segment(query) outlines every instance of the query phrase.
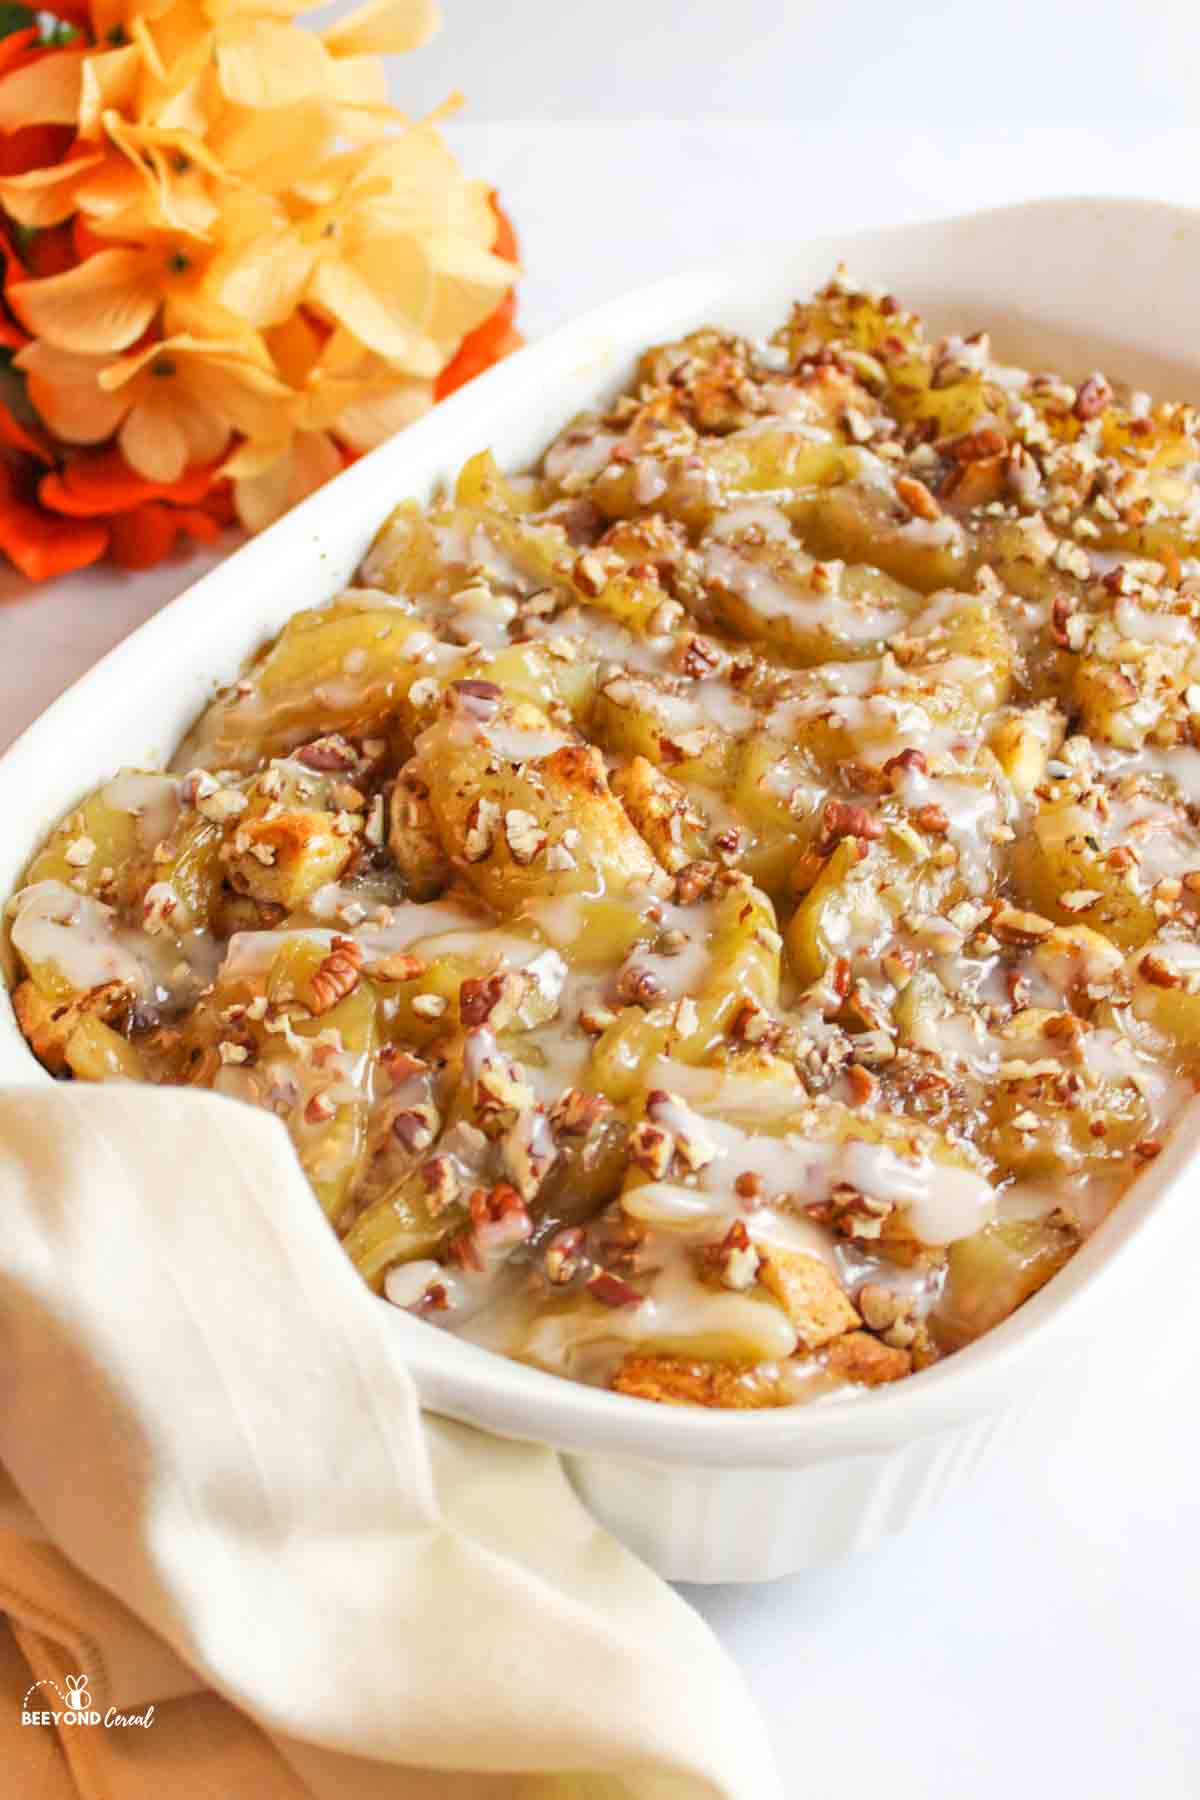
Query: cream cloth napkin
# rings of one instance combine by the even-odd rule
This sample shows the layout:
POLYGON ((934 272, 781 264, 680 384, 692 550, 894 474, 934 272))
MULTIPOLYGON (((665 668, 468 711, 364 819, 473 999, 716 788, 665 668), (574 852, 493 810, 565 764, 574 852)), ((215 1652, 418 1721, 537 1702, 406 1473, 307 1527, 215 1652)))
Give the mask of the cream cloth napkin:
POLYGON ((208 1093, 115 1086, 0 1091, 0 1466, 0 1612, 0 1749, 6 1800, 399 1800, 770 1800, 780 1792, 762 1731, 735 1670, 685 1603, 590 1521, 551 1452, 422 1415, 384 1304, 367 1292, 327 1231, 276 1119, 208 1093), (86 1675, 94 1711, 156 1712, 149 1727, 21 1725, 20 1705, 63 1710, 67 1676, 86 1675))

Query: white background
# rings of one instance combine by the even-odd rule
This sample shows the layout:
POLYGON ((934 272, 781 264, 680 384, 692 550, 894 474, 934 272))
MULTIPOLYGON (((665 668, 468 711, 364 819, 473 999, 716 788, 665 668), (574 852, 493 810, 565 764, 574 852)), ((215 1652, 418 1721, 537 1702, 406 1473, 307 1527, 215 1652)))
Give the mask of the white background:
MULTIPOLYGON (((694 261, 738 256, 749 246, 1053 192, 1121 192, 1200 202, 1199 11, 1192 3, 1136 7, 1127 0, 938 0, 813 6, 794 0, 443 0, 449 20, 440 40, 396 68, 396 99, 416 114, 461 87, 471 103, 449 131, 467 166, 498 184, 519 226, 526 264, 521 321, 532 335, 593 302, 694 261)), ((1185 1265, 1162 1299, 1162 1330, 1152 1343, 1126 1342, 1114 1317, 1109 1343, 1068 1399, 1042 1405, 1042 1435, 1010 1464, 982 1477, 956 1508, 861 1562, 762 1588, 688 1591, 743 1667, 769 1721, 789 1796, 887 1795, 887 1800, 1006 1800, 1080 1793, 1090 1800, 1194 1800, 1200 1793, 1200 1447, 1200 1274, 1185 1265)), ((0 580, 0 743, 97 656, 204 565, 197 560, 132 580, 90 573, 34 598, 0 580)))

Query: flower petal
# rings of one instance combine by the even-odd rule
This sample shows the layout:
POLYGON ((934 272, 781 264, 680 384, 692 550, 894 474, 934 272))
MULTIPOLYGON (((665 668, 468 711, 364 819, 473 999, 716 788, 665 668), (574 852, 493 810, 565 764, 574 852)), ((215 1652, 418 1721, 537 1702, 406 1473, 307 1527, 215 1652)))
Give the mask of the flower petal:
POLYGON ((88 55, 82 64, 80 92, 78 106, 78 127, 80 135, 86 138, 100 136, 102 115, 107 110, 129 108, 133 102, 142 68, 142 54, 135 45, 127 45, 120 48, 88 55))
POLYGON ((118 440, 121 453, 134 471, 151 481, 168 484, 177 481, 188 465, 188 440, 176 416, 173 398, 169 392, 157 393, 150 384, 140 391, 121 428, 118 440))
POLYGON ((186 393, 177 391, 175 403, 175 417, 187 443, 189 465, 197 463, 208 464, 217 462, 224 455, 232 436, 232 428, 217 412, 188 398, 186 393))
POLYGON ((208 511, 193 507, 180 508, 154 499, 128 511, 116 514, 110 522, 109 558, 118 566, 132 571, 156 566, 173 550, 179 536, 183 533, 204 544, 211 544, 220 536, 220 521, 208 511))
POLYGON ((330 425, 338 438, 355 450, 364 451, 381 444, 431 409, 434 401, 433 383, 401 376, 391 387, 344 407, 330 425))
POLYGON ((11 218, 23 226, 43 228, 62 222, 76 210, 76 190, 103 159, 100 153, 49 166, 0 177, 0 204, 11 218))
POLYGON ((503 207, 495 190, 489 190, 488 199, 489 207, 494 217, 496 230, 495 239, 491 246, 494 254, 517 265, 520 261, 519 248, 514 228, 511 221, 503 207))
POLYGON ((263 530, 283 514, 291 504, 292 460, 290 446, 261 471, 241 476, 234 475, 233 489, 235 506, 240 521, 252 534, 263 530))
POLYGON ((129 36, 144 62, 148 71, 161 84, 165 85, 167 81, 167 68, 147 18, 135 15, 128 23, 129 36))
POLYGON ((215 239, 226 251, 246 245, 260 236, 288 228, 291 214, 276 196, 260 192, 242 184, 222 195, 220 216, 213 234, 215 239))
POLYGON ((157 566, 173 549, 179 530, 179 522, 170 508, 160 501, 149 501, 136 508, 116 515, 111 522, 109 548, 113 563, 127 570, 143 570, 157 566))
POLYGON ((279 19, 291 20, 313 9, 313 0, 254 0, 249 4, 244 0, 204 0, 204 12, 211 21, 219 24, 251 13, 257 16, 268 16, 279 19))
POLYGON ((314 207, 332 206, 339 197, 347 192, 374 152, 369 149, 356 149, 338 152, 323 159, 314 157, 306 170, 296 178, 294 186, 297 197, 314 207))
POLYGON ((419 48, 440 29, 441 17, 434 0, 367 0, 365 4, 353 10, 321 33, 324 43, 334 56, 362 53, 373 54, 402 53, 419 48))
POLYGON ((41 52, 41 34, 37 25, 33 24, 5 34, 0 41, 0 75, 27 62, 37 60, 41 52))
POLYGON ((128 356, 107 364, 100 377, 102 384, 109 392, 125 385, 150 365, 164 358, 175 363, 234 364, 247 369, 249 377, 265 390, 285 398, 288 390, 275 376, 270 365, 270 359, 262 342, 251 335, 220 341, 179 333, 152 342, 128 356))
POLYGON ((63 49, 15 71, 0 79, 0 130, 8 131, 38 123, 75 124, 79 108, 83 64, 90 51, 63 49))
POLYGON ((172 85, 154 105, 153 116, 157 124, 163 128, 186 131, 199 138, 206 137, 223 104, 217 87, 215 75, 211 67, 206 66, 181 86, 172 85))
POLYGON ((517 272, 511 263, 461 240, 438 237, 424 241, 435 276, 433 306, 429 321, 430 334, 452 354, 464 337, 484 321, 495 309, 501 297, 513 285, 517 272))
POLYGON ((40 280, 65 273, 76 266, 73 228, 65 222, 33 232, 25 246, 25 255, 29 277, 40 280))
POLYGON ((451 361, 437 378, 435 385, 435 399, 439 401, 522 346, 525 341, 512 325, 515 308, 515 297, 510 293, 493 315, 465 338, 451 361))
POLYGON ((342 187, 349 197, 363 195, 363 211, 376 228, 395 232, 446 232, 470 238, 484 248, 492 246, 496 225, 488 204, 488 190, 480 184, 466 182, 456 161, 440 133, 423 123, 360 154, 353 169, 340 169, 336 158, 327 167, 336 194, 342 187))
MULTIPOLYGON (((121 390, 149 369, 160 392, 187 410, 199 409, 249 437, 277 436, 288 428, 294 399, 293 391, 270 370, 245 354, 240 343, 220 344, 179 336, 148 345, 143 350, 106 366, 97 379, 110 392, 121 390)), ((144 457, 135 465, 145 473, 149 470, 144 457)), ((139 396, 145 391, 139 380, 139 396)))
POLYGON ((234 481, 253 479, 274 468, 280 460, 289 456, 292 439, 290 431, 283 434, 241 442, 227 456, 221 466, 220 474, 234 481))
POLYGON ((82 181, 76 193, 77 206, 99 230, 113 221, 145 210, 146 191, 144 182, 131 163, 118 155, 110 155, 82 181))
POLYGON ((0 133, 0 173, 14 175, 58 165, 66 160, 75 140, 73 127, 65 125, 42 124, 26 126, 10 133, 0 133))
POLYGON ((271 193, 294 187, 312 167, 332 140, 333 125, 330 110, 324 101, 309 99, 295 105, 262 111, 226 105, 209 133, 210 145, 230 172, 271 193))
POLYGON ((335 101, 344 106, 390 108, 387 70, 380 58, 370 55, 354 55, 340 58, 334 62, 330 70, 330 94, 335 101))
POLYGON ((0 443, 27 456, 33 457, 48 467, 52 467, 57 459, 56 450, 49 437, 35 418, 30 415, 27 394, 19 412, 0 398, 0 443), (24 412, 26 416, 21 418, 20 412, 24 412))
POLYGON ((266 436, 290 422, 290 413, 294 398, 289 388, 275 377, 251 365, 230 358, 206 363, 201 374, 205 401, 238 431, 249 437, 266 436))
POLYGON ((372 56, 352 56, 332 61, 330 65, 332 113, 338 135, 356 143, 369 143, 381 137, 391 126, 409 124, 408 117, 390 104, 386 69, 380 58, 372 56))
POLYGON ((233 104, 254 109, 273 109, 297 104, 323 94, 329 86, 328 56, 319 38, 291 26, 260 19, 238 19, 217 29, 215 47, 217 74, 223 96, 233 104))
POLYGON ((45 475, 38 486, 41 503, 76 518, 95 517, 135 506, 148 499, 163 498, 181 504, 206 503, 214 478, 214 470, 201 466, 189 468, 178 482, 167 485, 148 481, 131 470, 115 446, 99 451, 84 450, 69 459, 61 470, 45 475))
POLYGON ((233 311, 257 330, 282 323, 300 304, 317 255, 317 246, 305 243, 295 232, 287 231, 254 240, 231 257, 219 259, 210 269, 204 285, 219 305, 233 311))
POLYGON ((152 254, 131 248, 103 251, 66 273, 42 280, 14 283, 8 290, 8 302, 25 329, 56 347, 88 353, 122 350, 137 340, 148 327, 159 307, 158 274, 161 263, 152 254))
POLYGON ((288 450, 260 473, 234 479, 235 506, 242 523, 252 532, 260 531, 344 468, 344 459, 331 439, 324 433, 296 433, 288 450))
POLYGON ((103 521, 56 517, 53 513, 17 500, 13 495, 11 474, 5 465, 0 468, 0 549, 20 572, 33 581, 43 581, 96 562, 106 551, 109 539, 108 525, 103 521))
MULTIPOLYGON (((318 262, 309 290, 309 298, 367 347, 413 375, 434 376, 445 359, 429 336, 407 320, 385 286, 378 290, 359 267, 344 260, 328 258, 318 262)), ((412 271, 400 266, 407 259, 398 251, 395 268, 383 268, 390 246, 380 244, 369 261, 370 273, 390 277, 403 288, 406 274, 410 293, 414 286, 412 271)), ((418 247, 410 240, 406 248, 415 253, 418 247)), ((424 282, 419 297, 424 298, 424 282)))
POLYGON ((221 307, 200 289, 179 287, 165 298, 162 317, 163 337, 226 346, 229 351, 270 370, 273 361, 264 340, 236 315, 221 307))
POLYGON ((283 378, 295 388, 301 387, 320 358, 328 334, 323 328, 319 329, 303 310, 297 310, 286 320, 265 334, 268 348, 276 366, 283 378))
MULTIPOLYGON (((207 146, 188 133, 131 125, 111 110, 104 115, 104 125, 108 138, 124 157, 137 179, 140 191, 129 205, 143 214, 139 238, 158 230, 206 238, 219 210, 205 177, 224 181, 226 172, 207 146)), ((86 204, 86 193, 80 203, 86 204)))
POLYGON ((39 341, 27 345, 13 361, 26 376, 28 396, 34 408, 56 437, 68 443, 90 444, 102 441, 116 431, 131 403, 126 395, 108 393, 99 385, 98 376, 109 360, 102 356, 83 356, 63 351, 39 341))
POLYGON ((133 160, 141 153, 153 149, 165 152, 206 173, 218 181, 229 181, 229 176, 220 159, 203 139, 188 130, 179 128, 165 128, 160 125, 130 123, 114 111, 104 117, 104 126, 110 138, 133 160))

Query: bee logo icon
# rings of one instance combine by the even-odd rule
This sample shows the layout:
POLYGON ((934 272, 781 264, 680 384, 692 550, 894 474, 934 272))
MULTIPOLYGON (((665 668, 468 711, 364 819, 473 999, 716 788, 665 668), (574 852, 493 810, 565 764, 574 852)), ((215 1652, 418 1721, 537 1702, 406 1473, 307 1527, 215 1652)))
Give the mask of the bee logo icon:
POLYGON ((82 1712, 90 1708, 91 1696, 88 1688, 86 1675, 66 1676, 65 1682, 68 1693, 68 1703, 72 1709, 82 1712))

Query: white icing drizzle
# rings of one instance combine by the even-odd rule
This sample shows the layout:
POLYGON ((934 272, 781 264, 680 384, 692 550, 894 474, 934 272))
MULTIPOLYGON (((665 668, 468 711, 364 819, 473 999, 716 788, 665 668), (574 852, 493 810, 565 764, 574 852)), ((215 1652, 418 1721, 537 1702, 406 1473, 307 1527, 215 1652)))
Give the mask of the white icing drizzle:
POLYGON ((719 584, 745 600, 764 621, 785 620, 813 630, 823 629, 848 642, 875 642, 902 629, 908 617, 902 608, 877 604, 842 592, 843 563, 835 562, 823 564, 830 585, 819 589, 805 582, 806 571, 798 567, 795 581, 722 543, 712 543, 704 553, 704 574, 707 581, 719 584))
POLYGON ((178 817, 181 782, 177 778, 165 774, 123 770, 102 788, 101 797, 111 809, 136 815, 139 821, 139 835, 144 847, 151 848, 171 835, 178 817))
POLYGON ((71 987, 84 992, 116 981, 128 985, 134 994, 143 995, 152 989, 152 976, 144 958, 133 945, 134 934, 118 927, 113 909, 58 882, 47 879, 22 890, 15 897, 11 939, 29 965, 51 965, 71 987))

